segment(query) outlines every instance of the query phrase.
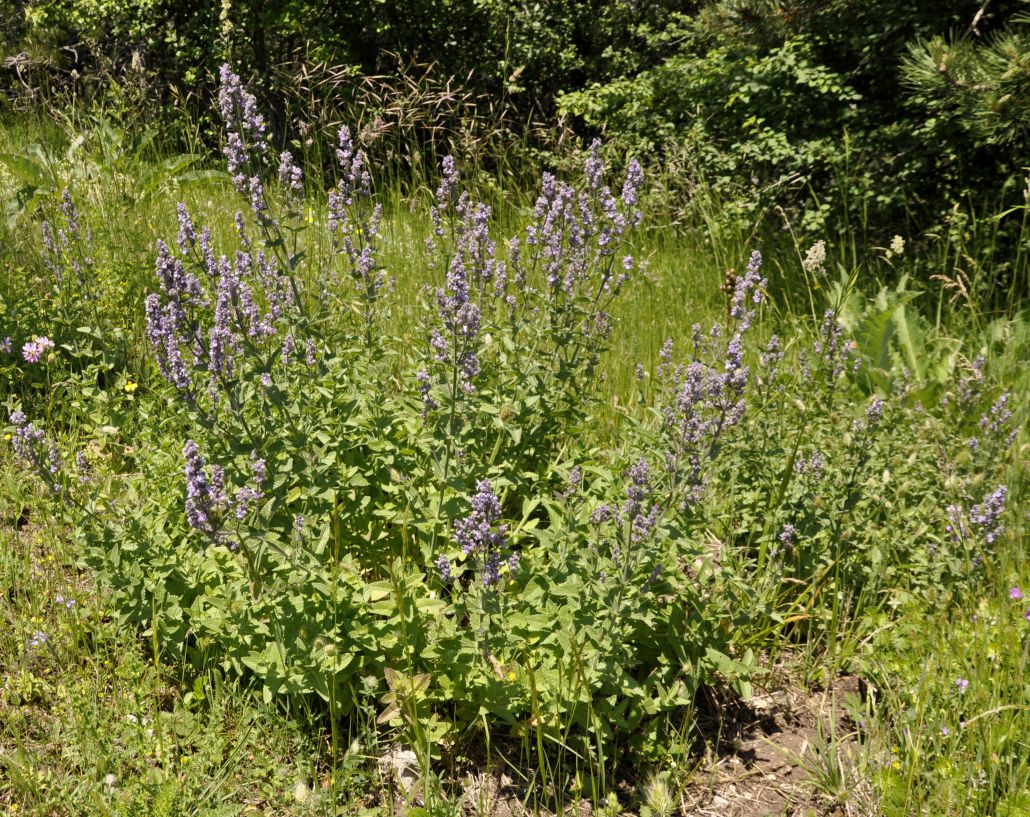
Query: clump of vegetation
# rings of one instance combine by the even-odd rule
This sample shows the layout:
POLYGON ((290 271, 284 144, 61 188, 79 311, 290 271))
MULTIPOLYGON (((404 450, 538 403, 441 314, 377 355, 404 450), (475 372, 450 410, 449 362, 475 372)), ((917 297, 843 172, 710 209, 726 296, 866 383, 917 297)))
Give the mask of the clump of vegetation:
MULTIPOLYGON (((891 759, 875 778, 887 812, 932 805, 958 814, 1018 808, 1029 768, 1016 682, 972 703, 962 722, 1002 725, 963 733, 977 742, 970 761, 947 766, 949 749, 935 740, 933 764, 921 761, 952 687, 911 682, 910 656, 884 636, 902 614, 920 621, 936 608, 959 609, 995 582, 1025 582, 1022 381, 1010 373, 1028 343, 1023 322, 1003 319, 972 329, 963 344, 911 310, 906 281, 865 294, 858 269, 835 271, 820 244, 789 262, 808 303, 781 294, 786 276, 750 247, 739 246, 719 299, 669 339, 632 303, 636 293, 655 292, 656 239, 647 230, 645 169, 632 159, 614 182, 597 141, 583 154, 578 178, 543 173, 536 198, 509 214, 480 201, 453 157, 443 158, 435 192, 399 209, 352 132, 343 126, 334 138, 335 180, 324 197, 320 169, 277 147, 257 99, 226 64, 218 95, 225 173, 163 177, 151 201, 167 211, 138 228, 147 258, 141 261, 101 223, 105 205, 79 206, 72 190, 19 223, 21 270, 4 285, 0 361, 14 473, 34 475, 39 492, 22 487, 16 519, 51 515, 56 536, 72 533, 78 565, 123 631, 141 633, 156 685, 164 661, 179 672, 187 692, 169 712, 156 689, 152 729, 200 707, 214 684, 242 685, 279 712, 302 713, 329 744, 314 771, 294 801, 326 811, 354 801, 365 746, 395 742, 414 753, 417 787, 398 771, 407 804, 442 814, 458 807, 454 769, 468 756, 501 754, 522 777, 524 799, 557 813, 570 789, 615 813, 619 776, 648 778, 638 797, 652 813, 672 813, 679 780, 696 764, 694 710, 707 695, 751 698, 783 662, 805 655, 808 683, 829 685, 842 669, 883 673, 857 733, 873 759, 900 729, 907 739, 905 785, 891 759), (991 751, 1005 762, 960 803, 952 789, 978 775, 991 751), (618 355, 626 331, 645 336, 637 360, 618 355), (911 705, 934 714, 911 723, 911 705)), ((15 706, 32 699, 34 661, 56 645, 53 632, 20 628, 15 706)), ((136 805, 164 796, 184 809, 198 782, 176 774, 162 742, 152 786, 136 805)), ((1003 676, 1019 678, 1029 631, 1009 630, 1003 676)), ((52 802, 26 782, 0 791, 29 793, 40 810, 52 802)), ((908 250, 898 238, 882 256, 898 264, 908 250)), ((73 630, 77 656, 92 630, 73 630)))

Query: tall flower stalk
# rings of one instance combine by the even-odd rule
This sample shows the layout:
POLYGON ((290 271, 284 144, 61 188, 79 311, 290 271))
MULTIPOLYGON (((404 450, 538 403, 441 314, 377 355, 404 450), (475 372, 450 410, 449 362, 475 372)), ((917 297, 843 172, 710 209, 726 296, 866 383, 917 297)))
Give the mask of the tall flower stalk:
POLYGON ((343 258, 347 273, 357 291, 357 308, 362 324, 366 350, 370 353, 375 349, 378 325, 384 317, 388 281, 386 274, 378 260, 378 239, 383 205, 373 201, 371 178, 366 157, 355 145, 349 129, 344 125, 339 131, 336 155, 340 173, 338 182, 328 197, 328 226, 334 251, 343 258))

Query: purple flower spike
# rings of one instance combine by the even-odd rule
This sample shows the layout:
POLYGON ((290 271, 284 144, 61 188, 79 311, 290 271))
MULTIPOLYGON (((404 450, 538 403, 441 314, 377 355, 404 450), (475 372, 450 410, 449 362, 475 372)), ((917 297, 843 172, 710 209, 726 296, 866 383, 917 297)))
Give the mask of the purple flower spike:
POLYGON ((177 213, 179 228, 177 243, 181 252, 186 253, 196 244, 197 236, 193 223, 185 203, 179 202, 177 205, 177 213))
MULTIPOLYGON (((636 159, 631 159, 627 167, 627 175, 623 187, 621 197, 623 204, 629 207, 634 207, 637 205, 639 193, 643 185, 644 177, 642 169, 639 163, 636 159)), ((639 211, 634 211, 631 220, 635 223, 639 221, 640 215, 639 211)))
POLYGON ((502 551, 508 547, 507 533, 508 525, 499 523, 502 511, 500 501, 493 492, 490 480, 481 480, 477 486, 477 493, 471 497, 472 512, 465 518, 457 520, 454 524, 454 539, 466 555, 476 554, 482 559, 483 571, 482 579, 484 587, 489 587, 498 582, 502 551))
POLYGON ((199 448, 195 442, 191 440, 185 444, 183 451, 187 489, 186 512, 190 527, 200 531, 212 532, 210 517, 215 508, 217 486, 213 485, 205 473, 204 464, 199 452, 199 448))
POLYGON ((54 480, 63 465, 60 453, 55 443, 48 438, 44 431, 28 421, 26 416, 21 410, 14 410, 10 416, 11 422, 16 428, 12 438, 12 445, 16 456, 29 466, 32 471, 49 483, 55 493, 59 488, 54 480))
POLYGON ((600 191, 603 183, 604 166, 600 156, 601 140, 596 138, 592 142, 589 149, 589 155, 585 167, 585 175, 588 188, 594 191, 600 191))
MULTIPOLYGON (((249 197, 254 214, 265 224, 271 222, 266 212, 268 208, 262 184, 253 163, 251 152, 262 155, 268 151, 267 123, 258 111, 256 98, 244 88, 239 76, 232 71, 228 64, 224 64, 220 71, 219 106, 226 130, 226 144, 223 150, 232 182, 237 191, 249 197)), ((292 167, 287 173, 289 183, 293 182, 292 167)))
POLYGON ((987 544, 994 544, 1005 530, 1001 520, 1004 513, 1008 491, 1006 486, 1002 485, 986 496, 981 504, 974 506, 971 510, 969 516, 970 520, 982 533, 987 544))
POLYGON ((441 555, 436 561, 436 566, 440 574, 442 581, 446 584, 450 584, 453 579, 452 572, 452 567, 449 559, 445 556, 441 555))
POLYGON ((303 193, 303 174, 301 169, 294 161, 292 155, 289 151, 283 151, 280 156, 279 177, 280 184, 292 195, 298 195, 303 193))

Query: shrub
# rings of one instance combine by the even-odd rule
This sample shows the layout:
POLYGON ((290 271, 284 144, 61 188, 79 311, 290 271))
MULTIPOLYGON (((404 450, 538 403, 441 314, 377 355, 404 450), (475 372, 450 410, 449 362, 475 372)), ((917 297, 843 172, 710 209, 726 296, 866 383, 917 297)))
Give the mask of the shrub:
POLYGON ((227 66, 222 68, 220 100, 228 173, 243 205, 223 246, 180 203, 176 239, 156 245, 156 288, 145 298, 147 343, 162 380, 149 404, 134 465, 109 484, 92 477, 85 457, 67 457, 18 409, 10 418, 15 451, 49 485, 87 539, 87 558, 128 620, 149 628, 165 655, 219 664, 254 681, 268 699, 319 696, 335 714, 352 714, 369 694, 384 693, 381 721, 402 726, 427 761, 468 728, 506 726, 512 733, 575 744, 594 757, 622 735, 641 752, 689 705, 701 684, 731 684, 747 695, 766 642, 754 633, 824 637, 865 598, 874 609, 937 584, 956 592, 998 544, 1005 523, 1008 489, 997 482, 1016 427, 1007 398, 991 395, 978 360, 944 399, 888 372, 890 355, 871 328, 891 319, 868 308, 849 337, 845 325, 854 281, 833 289, 809 349, 798 340, 755 342, 767 288, 759 252, 727 284, 726 323, 695 330, 679 360, 669 340, 653 373, 636 371, 641 412, 622 417, 618 445, 592 429, 600 410, 598 364, 609 349, 612 306, 639 270, 628 240, 640 221, 642 169, 631 161, 620 189, 607 186, 599 142, 591 145, 577 186, 546 173, 525 234, 498 245, 489 208, 465 192, 454 160, 446 158, 427 222, 431 257, 415 348, 388 334, 391 282, 381 263, 384 235, 371 167, 345 127, 337 139, 338 181, 328 197, 324 223, 303 217, 304 174, 289 152, 275 153, 256 100, 227 66))
MULTIPOLYGON (((971 35, 947 45, 944 36, 968 28, 974 16, 958 3, 917 3, 901 8, 891 3, 725 2, 714 0, 692 14, 671 18, 667 26, 649 33, 658 61, 610 80, 564 89, 558 108, 612 141, 614 151, 661 157, 676 169, 663 179, 675 212, 708 205, 706 193, 713 193, 732 218, 749 228, 771 219, 769 226, 782 227, 783 217, 812 237, 840 236, 843 241, 884 245, 899 230, 922 240, 945 230, 953 208, 1008 212, 1023 184, 1020 153, 1025 52, 1021 25, 1011 9, 983 9, 975 16, 977 31, 989 44, 979 48, 971 35)), ((1020 226, 1015 218, 1006 220, 1005 257, 1012 256, 1020 226)))

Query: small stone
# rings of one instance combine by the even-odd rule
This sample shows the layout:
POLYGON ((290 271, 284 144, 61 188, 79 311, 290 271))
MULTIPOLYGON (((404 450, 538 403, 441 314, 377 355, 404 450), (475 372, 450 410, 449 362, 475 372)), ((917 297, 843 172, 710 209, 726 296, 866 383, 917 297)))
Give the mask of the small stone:
POLYGON ((409 794, 419 779, 419 766, 417 756, 413 751, 399 747, 396 747, 379 759, 380 772, 385 776, 390 775, 394 777, 405 794, 409 794))

